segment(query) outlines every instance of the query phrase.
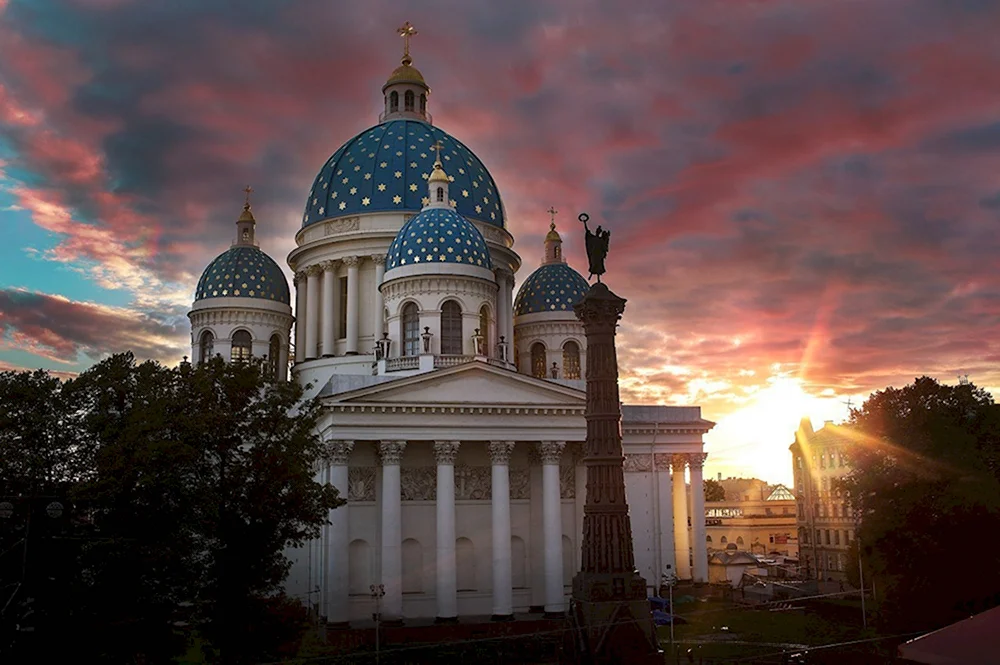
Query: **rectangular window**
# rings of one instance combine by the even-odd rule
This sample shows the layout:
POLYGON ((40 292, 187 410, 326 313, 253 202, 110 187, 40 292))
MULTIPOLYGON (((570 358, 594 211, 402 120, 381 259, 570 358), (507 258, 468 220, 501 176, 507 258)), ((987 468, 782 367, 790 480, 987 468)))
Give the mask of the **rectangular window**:
POLYGON ((831 537, 830 530, 826 528, 825 533, 825 544, 829 545, 830 543, 831 545, 831 537))
POLYGON ((339 303, 340 304, 337 334, 337 338, 346 338, 346 333, 347 319, 348 277, 339 277, 339 290, 340 294, 339 303))
POLYGON ((838 530, 834 530, 834 545, 840 545, 840 531, 838 530))
POLYGON ((816 528, 815 533, 815 543, 817 544, 821 544, 822 542, 821 534, 821 530, 816 528))

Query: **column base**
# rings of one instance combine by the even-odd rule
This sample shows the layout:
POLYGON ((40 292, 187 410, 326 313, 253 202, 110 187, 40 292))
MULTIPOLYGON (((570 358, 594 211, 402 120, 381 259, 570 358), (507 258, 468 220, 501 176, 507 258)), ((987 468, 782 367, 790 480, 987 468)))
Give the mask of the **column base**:
POLYGON ((507 622, 514 621, 515 619, 513 614, 506 614, 502 615, 496 614, 491 615, 491 621, 496 622, 507 622))
POLYGON ((324 354, 323 353, 322 358, 332 358, 336 356, 333 354, 324 354))
POLYGON ((529 607, 529 614, 540 614, 544 613, 544 605, 533 605, 529 607))
POLYGON ((350 356, 354 356, 359 355, 359 352, 355 351, 347 351, 345 354, 345 355, 350 356))
POLYGON ((435 618, 434 623, 438 625, 459 624, 458 616, 450 617, 439 617, 441 616, 435 618))

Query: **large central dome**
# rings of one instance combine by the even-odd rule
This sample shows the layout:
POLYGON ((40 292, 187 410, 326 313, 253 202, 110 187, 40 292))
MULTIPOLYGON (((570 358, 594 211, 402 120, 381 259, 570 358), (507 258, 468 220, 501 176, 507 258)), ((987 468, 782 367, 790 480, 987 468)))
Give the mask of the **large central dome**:
POLYGON ((313 183, 305 208, 303 227, 328 218, 382 211, 421 211, 427 195, 427 179, 432 170, 435 157, 432 147, 439 140, 442 145, 441 158, 451 181, 449 189, 456 210, 461 216, 501 227, 505 226, 504 210, 495 182, 480 160, 463 144, 447 133, 423 121, 395 118, 364 131, 348 141, 328 160, 313 183))

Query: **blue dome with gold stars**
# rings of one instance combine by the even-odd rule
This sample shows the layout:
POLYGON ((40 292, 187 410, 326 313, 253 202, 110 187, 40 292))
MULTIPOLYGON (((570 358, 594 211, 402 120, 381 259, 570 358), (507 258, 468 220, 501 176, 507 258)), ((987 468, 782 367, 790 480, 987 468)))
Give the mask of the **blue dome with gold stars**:
POLYGON ((480 231, 470 222, 450 208, 431 208, 423 211, 409 220, 399 231, 388 249, 386 260, 386 272, 399 267, 432 263, 448 263, 474 266, 492 270, 492 264, 488 248, 480 231))
POLYGON ((572 312, 573 305, 580 301, 589 289, 589 284, 581 275, 568 265, 560 262, 544 264, 532 273, 520 288, 514 302, 514 312, 515 316, 541 312, 564 311, 572 312))
POLYGON ((480 160, 467 147, 444 131, 419 120, 407 119, 394 119, 368 129, 346 142, 326 163, 317 176, 309 193, 303 217, 303 227, 328 218, 374 212, 395 211, 419 211, 426 204, 427 179, 432 171, 435 155, 431 148, 439 140, 442 144, 441 157, 444 168, 449 175, 452 204, 461 216, 501 227, 505 226, 504 208, 495 182, 480 160))
POLYGON ((196 301, 212 298, 236 297, 269 300, 290 305, 290 292, 285 276, 275 261, 256 246, 248 245, 235 245, 214 259, 204 271, 197 285, 195 297, 196 301))

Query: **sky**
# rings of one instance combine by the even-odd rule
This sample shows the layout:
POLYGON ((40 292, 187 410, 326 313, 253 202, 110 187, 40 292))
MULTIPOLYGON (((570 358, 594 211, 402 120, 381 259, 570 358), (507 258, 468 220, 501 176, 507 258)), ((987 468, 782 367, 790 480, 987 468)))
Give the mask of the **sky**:
POLYGON ((497 180, 523 265, 518 283, 538 264, 553 205, 570 265, 586 267, 576 215, 581 211, 613 230, 606 280, 628 303, 618 339, 624 401, 699 406, 717 425, 707 437, 707 475, 754 475, 774 482, 791 480, 790 445, 799 417, 840 421, 872 391, 928 375, 953 384, 961 375, 995 392, 1000 388, 1000 106, 1000 0, 644 0, 288 1, 0 0, 0 369, 44 367, 68 376, 121 349, 174 364, 189 350, 188 310, 200 270, 230 244, 246 184, 253 184, 259 244, 284 266, 314 175, 341 143, 377 121, 381 86, 400 58, 399 24, 415 23, 411 54, 434 91, 429 104, 435 123, 474 150, 497 180))

